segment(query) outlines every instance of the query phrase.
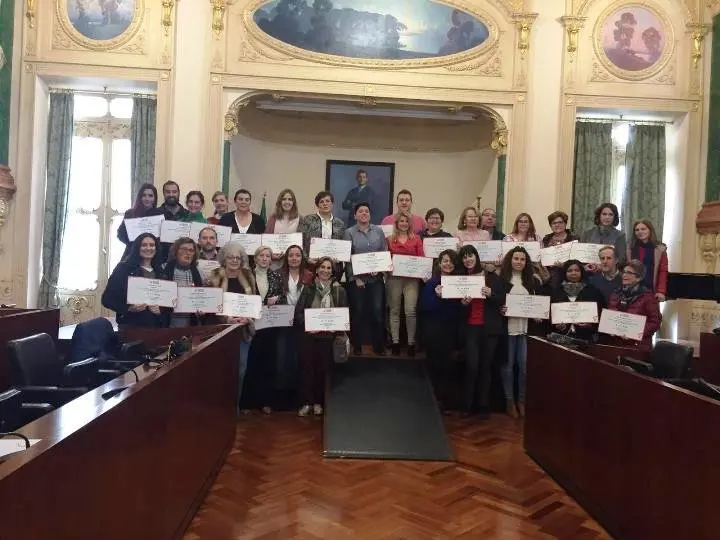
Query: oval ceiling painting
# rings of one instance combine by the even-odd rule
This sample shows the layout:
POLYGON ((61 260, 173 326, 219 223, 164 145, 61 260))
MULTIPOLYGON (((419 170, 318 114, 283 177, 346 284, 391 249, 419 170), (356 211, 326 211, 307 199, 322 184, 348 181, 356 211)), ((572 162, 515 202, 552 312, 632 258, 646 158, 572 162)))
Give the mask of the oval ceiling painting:
POLYGON ((135 16, 136 6, 136 0, 67 0, 67 10, 68 18, 73 27, 83 36, 92 40, 111 40, 121 35, 129 28, 135 16))
POLYGON ((257 9, 253 15, 254 21, 263 32, 287 44, 318 53, 364 59, 404 60, 439 57, 462 52, 478 46, 488 39, 489 30, 485 23, 474 16, 446 5, 427 0, 271 0, 257 9))

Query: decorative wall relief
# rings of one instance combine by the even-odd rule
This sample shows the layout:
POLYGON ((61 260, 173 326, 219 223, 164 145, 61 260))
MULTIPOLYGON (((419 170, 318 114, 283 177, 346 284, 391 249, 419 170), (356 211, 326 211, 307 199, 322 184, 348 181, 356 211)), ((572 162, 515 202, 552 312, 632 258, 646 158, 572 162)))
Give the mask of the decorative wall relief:
POLYGON ((73 42, 86 48, 96 50, 108 50, 120 47, 129 42, 137 33, 141 25, 145 8, 145 0, 57 0, 56 6, 57 18, 62 29, 73 42))
POLYGON ((500 33, 497 26, 489 15, 463 0, 453 0, 447 3, 434 0, 366 0, 359 3, 352 0, 254 0, 244 12, 244 23, 250 38, 289 56, 327 64, 371 66, 377 68, 396 68, 442 66, 485 57, 490 60, 489 52, 497 45, 500 33))
POLYGON ((642 3, 616 3, 605 11, 597 20, 594 35, 595 51, 598 59, 605 69, 617 77, 626 80, 643 80, 654 76, 664 68, 673 53, 675 44, 672 26, 664 13, 648 4, 642 3))

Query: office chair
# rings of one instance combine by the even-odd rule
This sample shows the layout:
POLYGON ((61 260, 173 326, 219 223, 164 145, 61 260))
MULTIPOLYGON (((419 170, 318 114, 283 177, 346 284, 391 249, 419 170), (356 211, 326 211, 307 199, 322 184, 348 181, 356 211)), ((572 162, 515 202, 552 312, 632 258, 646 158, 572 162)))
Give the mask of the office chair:
POLYGON ((650 355, 649 362, 646 362, 626 357, 618 357, 618 364, 627 367, 639 373, 660 379, 683 379, 688 377, 690 364, 692 360, 693 351, 691 347, 667 341, 658 341, 653 348, 650 355))
POLYGON ((88 391, 93 382, 92 374, 97 371, 97 360, 93 358, 79 362, 63 365, 57 353, 53 340, 48 334, 43 333, 8 341, 10 364, 13 386, 17 387, 26 397, 28 402, 41 403, 49 403, 55 407, 60 406, 88 391))
POLYGON ((0 393, 0 432, 6 432, 13 431, 26 424, 31 422, 49 412, 53 409, 52 405, 45 403, 23 403, 23 396, 21 391, 15 388, 0 393))
POLYGON ((111 323, 106 318, 98 317, 78 324, 72 336, 70 352, 68 362, 76 362, 91 358, 97 358, 99 370, 105 370, 116 371, 120 374, 139 366, 143 363, 142 355, 144 351, 144 342, 140 341, 125 343, 120 343, 111 323))

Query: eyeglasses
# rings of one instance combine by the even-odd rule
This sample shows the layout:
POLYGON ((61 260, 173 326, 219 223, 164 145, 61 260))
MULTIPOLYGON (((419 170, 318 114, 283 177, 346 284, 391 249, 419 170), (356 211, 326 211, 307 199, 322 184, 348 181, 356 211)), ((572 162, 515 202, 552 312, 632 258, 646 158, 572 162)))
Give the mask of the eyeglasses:
POLYGON ((228 256, 227 255, 226 260, 231 261, 238 261, 242 260, 242 257, 240 256, 228 256))
POLYGON ((178 252, 194 253, 195 252, 195 248, 193 247, 179 247, 178 250, 178 252))
POLYGON ((622 273, 623 274, 636 276, 637 278, 638 274, 636 272, 628 270, 623 270, 622 273))

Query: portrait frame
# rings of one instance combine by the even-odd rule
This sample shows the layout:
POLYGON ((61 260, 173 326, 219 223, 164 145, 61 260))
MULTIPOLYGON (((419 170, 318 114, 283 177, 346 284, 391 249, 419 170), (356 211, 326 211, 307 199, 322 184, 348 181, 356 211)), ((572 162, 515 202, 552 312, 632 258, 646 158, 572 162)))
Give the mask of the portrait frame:
POLYGON ((326 160, 326 171, 325 190, 331 192, 334 198, 334 214, 340 217, 347 225, 349 221, 354 224, 354 219, 348 220, 350 211, 354 214, 354 208, 343 208, 343 204, 349 192, 357 186, 356 176, 359 170, 366 171, 368 178, 367 187, 373 191, 373 203, 371 207, 371 223, 379 225, 383 218, 393 212, 394 200, 394 185, 395 163, 389 162, 358 161, 350 160, 331 160, 326 160))
MULTIPOLYGON (((662 71, 667 65, 674 53, 676 45, 673 26, 665 12, 659 7, 647 2, 633 2, 622 1, 614 3, 604 10, 598 18, 595 25, 593 42, 596 56, 604 68, 613 75, 623 80, 640 81, 650 78, 662 71), (656 40, 660 38, 663 44, 662 52, 653 51, 657 56, 647 67, 636 69, 630 69, 631 58, 635 58, 635 63, 648 62, 634 53, 633 45, 627 44, 627 50, 632 54, 627 61, 609 55, 607 45, 611 34, 617 28, 616 23, 620 21, 625 13, 632 16, 633 26, 637 25, 638 20, 642 23, 635 30, 636 35, 631 38, 634 44, 642 40, 645 33, 655 31, 656 40), (649 27, 647 21, 653 21, 649 27)), ((649 57, 650 51, 648 46, 641 54, 649 57)))
POLYGON ((94 39, 84 34, 76 27, 76 23, 71 18, 68 8, 68 3, 73 0, 56 0, 56 15, 58 23, 66 35, 76 44, 84 48, 95 51, 106 51, 118 48, 126 44, 136 37, 143 23, 145 10, 145 0, 132 0, 133 4, 132 9, 132 19, 126 27, 119 34, 107 39, 94 39))

